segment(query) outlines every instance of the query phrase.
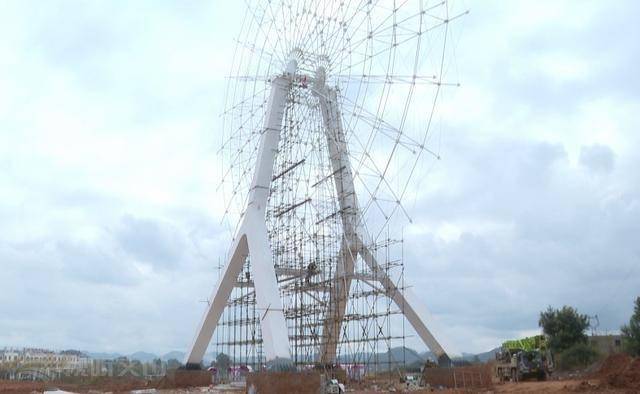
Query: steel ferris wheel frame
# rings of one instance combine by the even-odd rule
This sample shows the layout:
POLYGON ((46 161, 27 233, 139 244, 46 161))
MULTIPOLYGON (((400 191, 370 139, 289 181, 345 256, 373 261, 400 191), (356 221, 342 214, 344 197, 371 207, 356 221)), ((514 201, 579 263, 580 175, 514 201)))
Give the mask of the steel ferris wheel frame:
POLYGON ((353 279, 378 283, 410 323, 424 343, 436 356, 440 365, 450 365, 450 358, 429 329, 426 310, 420 299, 409 289, 400 289, 380 265, 372 252, 359 207, 336 88, 326 85, 326 70, 319 66, 313 76, 299 72, 296 59, 290 59, 284 72, 271 80, 269 97, 266 108, 263 128, 260 134, 257 157, 248 197, 248 202, 231 247, 228 260, 225 264, 185 360, 188 367, 195 367, 200 365, 217 325, 228 302, 247 257, 251 259, 251 271, 257 307, 261 314, 260 323, 264 351, 267 361, 291 358, 291 354, 284 311, 280 295, 265 218, 274 167, 281 135, 283 116, 288 94, 294 84, 304 80, 303 88, 311 89, 319 104, 333 175, 344 237, 334 277, 335 284, 323 330, 324 339, 320 352, 320 363, 336 363, 340 329, 353 279), (354 261, 359 257, 365 262, 371 272, 366 275, 354 272, 354 261))

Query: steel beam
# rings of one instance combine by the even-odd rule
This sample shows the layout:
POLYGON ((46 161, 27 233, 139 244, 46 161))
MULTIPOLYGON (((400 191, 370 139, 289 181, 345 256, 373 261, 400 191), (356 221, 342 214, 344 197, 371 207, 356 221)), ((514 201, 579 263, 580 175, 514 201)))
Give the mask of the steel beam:
MULTIPOLYGON (((394 302, 411 324, 425 344, 436 356, 440 365, 450 365, 450 358, 428 328, 426 322, 428 316, 422 302, 408 289, 400 290, 379 264, 367 246, 369 242, 362 221, 349 160, 347 144, 338 103, 337 91, 324 85, 326 77, 324 69, 319 68, 314 81, 314 91, 320 105, 334 178, 341 215, 346 247, 350 252, 348 256, 341 254, 341 260, 338 264, 338 272, 336 276, 336 289, 342 284, 341 292, 346 292, 344 299, 348 296, 350 282, 353 277, 353 262, 359 254, 374 274, 375 279, 384 287, 386 293, 394 302), (350 267, 351 272, 345 272, 344 267, 350 267), (339 267, 343 267, 342 274, 339 267)), ((344 317, 345 309, 342 303, 342 293, 339 297, 332 298, 333 305, 328 309, 332 314, 326 317, 324 328, 328 339, 321 349, 321 359, 323 363, 331 363, 336 361, 336 348, 339 341, 340 326, 344 317)))
POLYGON ((237 233, 234 239, 228 260, 216 285, 195 337, 185 359, 185 363, 189 367, 200 365, 212 336, 237 280, 245 260, 249 256, 251 263, 251 272, 256 295, 257 308, 261 314, 260 320, 264 351, 267 362, 279 358, 291 358, 286 324, 269 242, 265 218, 267 204, 275 159, 281 134, 282 123, 285 104, 297 66, 296 62, 291 60, 285 73, 273 79, 265 119, 264 127, 260 138, 256 166, 249 193, 248 204, 237 233))
POLYGON ((325 339, 320 354, 320 363, 325 364, 335 363, 337 356, 337 345, 340 339, 341 324, 344 318, 352 280, 354 273, 354 262, 357 252, 350 249, 348 244, 345 240, 341 247, 333 290, 330 295, 330 301, 329 306, 323 327, 323 332, 325 339))

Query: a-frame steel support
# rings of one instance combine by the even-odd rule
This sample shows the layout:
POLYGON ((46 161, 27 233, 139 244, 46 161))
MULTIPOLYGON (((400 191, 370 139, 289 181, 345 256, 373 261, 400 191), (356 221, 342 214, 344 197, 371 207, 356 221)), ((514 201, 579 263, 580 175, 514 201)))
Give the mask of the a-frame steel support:
POLYGON ((290 358, 290 352, 287 328, 278 287, 266 225, 265 216, 273 172, 274 163, 280 139, 283 115, 286 101, 297 66, 295 61, 291 61, 285 73, 272 81, 263 130, 260 139, 255 171, 249 193, 248 204, 232 246, 228 260, 214 289, 207 308, 185 360, 187 367, 196 367, 200 365, 215 329, 227 303, 247 256, 249 256, 256 297, 257 308, 260 312, 260 321, 265 357, 269 361, 279 358, 290 358))
POLYGON ((420 299, 409 289, 399 290, 394 282, 380 266, 368 247, 367 234, 364 228, 355 190, 345 134, 343 128, 336 90, 325 85, 325 69, 318 69, 314 83, 314 92, 318 98, 326 135, 330 159, 335 176, 335 184, 342 220, 344 239, 341 254, 341 259, 338 263, 335 290, 331 297, 331 302, 324 326, 325 340, 320 353, 320 362, 327 364, 336 362, 337 345, 340 338, 340 329, 345 312, 346 301, 349 295, 351 279, 354 275, 354 262, 358 255, 362 258, 372 272, 373 276, 383 287, 387 296, 391 298, 413 327, 428 348, 436 355, 439 365, 447 366, 451 364, 450 358, 428 328, 426 323, 427 311, 420 299))
MULTIPOLYGON (((263 132, 260 139, 255 171, 249 194, 248 204, 232 246, 228 260, 214 289, 207 309, 185 360, 187 367, 199 366, 245 261, 249 256, 256 296, 257 307, 261 312, 261 327, 264 350, 267 362, 279 358, 290 358, 290 351, 287 327, 282 307, 267 231, 265 216, 274 164, 280 138, 284 108, 297 68, 296 62, 291 60, 284 74, 273 79, 266 114, 263 132)), ((338 102, 336 89, 326 87, 324 69, 319 69, 314 79, 313 90, 319 101, 335 180, 336 192, 340 207, 344 236, 335 279, 336 283, 323 328, 325 340, 320 353, 320 361, 324 363, 336 362, 337 344, 354 273, 354 261, 360 256, 372 272, 372 278, 382 285, 387 296, 391 298, 402 312, 424 342, 437 357, 440 365, 450 365, 450 358, 426 326, 426 310, 421 301, 408 289, 400 290, 378 263, 374 255, 369 249, 355 190, 338 102)))

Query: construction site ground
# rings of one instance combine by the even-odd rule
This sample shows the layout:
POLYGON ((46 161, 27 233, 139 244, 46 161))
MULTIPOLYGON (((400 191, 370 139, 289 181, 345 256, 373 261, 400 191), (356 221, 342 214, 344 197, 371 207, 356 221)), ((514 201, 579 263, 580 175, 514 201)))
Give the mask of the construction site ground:
MULTIPOLYGON (((594 393, 640 393, 640 389, 610 387, 597 380, 580 380, 565 380, 538 382, 507 383, 496 385, 490 389, 430 389, 419 388, 421 389, 407 392, 417 394, 430 393, 485 393, 594 393)), ((0 382, 0 393, 42 393, 47 390, 53 390, 57 389, 77 393, 91 393, 96 394, 109 392, 114 393, 129 393, 135 390, 113 390, 109 387, 97 388, 89 390, 61 386, 51 386, 45 387, 41 385, 24 382, 15 383, 0 382)), ((216 385, 218 386, 171 389, 137 389, 141 393, 176 394, 217 393, 243 393, 247 390, 243 387, 236 387, 228 385, 216 385)), ((347 389, 347 393, 360 394, 388 393, 388 390, 355 390, 347 389)))
MULTIPOLYGON (((569 393, 640 393, 640 358, 633 358, 619 353, 610 357, 582 371, 560 374, 547 381, 536 381, 493 383, 492 387, 478 389, 470 388, 448 389, 422 388, 407 391, 399 384, 394 386, 360 387, 347 385, 347 393, 366 394, 394 392, 427 393, 569 393)), ((53 382, 0 381, 0 393, 41 393, 58 389, 69 392, 80 393, 130 393, 145 394, 149 393, 170 394, 205 393, 242 393, 247 391, 245 385, 239 382, 230 384, 188 388, 172 388, 162 381, 149 382, 142 379, 120 378, 110 378, 90 384, 60 384, 53 382)), ((279 390, 287 393, 286 382, 277 385, 279 390)))

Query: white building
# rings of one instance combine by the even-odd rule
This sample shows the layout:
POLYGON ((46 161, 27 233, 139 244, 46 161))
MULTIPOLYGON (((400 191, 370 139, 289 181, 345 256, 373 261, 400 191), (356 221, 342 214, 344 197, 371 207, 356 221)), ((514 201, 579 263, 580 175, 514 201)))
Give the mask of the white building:
POLYGON ((10 363, 17 362, 19 358, 20 353, 16 350, 10 349, 2 349, 4 350, 0 350, 0 363, 10 363))
POLYGON ((78 351, 70 350, 59 352, 55 352, 47 349, 31 348, 25 348, 21 350, 9 349, 0 350, 0 364, 5 364, 14 363, 20 366, 27 366, 48 367, 63 370, 79 370, 87 368, 91 366, 91 359, 86 355, 78 351))

